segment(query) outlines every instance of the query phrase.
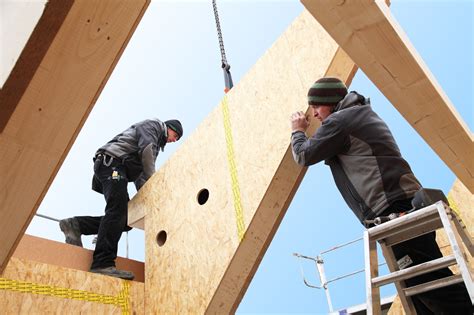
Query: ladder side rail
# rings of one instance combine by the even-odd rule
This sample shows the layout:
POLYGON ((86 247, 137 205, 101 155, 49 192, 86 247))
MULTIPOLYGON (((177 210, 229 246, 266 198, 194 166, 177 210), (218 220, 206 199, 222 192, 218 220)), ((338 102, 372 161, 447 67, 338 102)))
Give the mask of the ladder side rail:
MULTIPOLYGON (((448 216, 446 206, 442 201, 438 201, 435 205, 437 206, 438 212, 440 217, 454 256, 455 256, 461 274, 472 303, 474 304, 474 288, 472 278, 469 269, 466 262, 464 258, 464 252, 462 246, 459 245, 462 241, 457 229, 453 228, 454 225, 451 220, 448 216)), ((462 230, 461 233, 465 233, 462 230)))
POLYGON ((366 284, 366 293, 367 315, 381 315, 381 311, 380 288, 372 285, 372 278, 378 277, 378 262, 376 242, 371 240, 367 229, 364 233, 364 244, 365 266, 366 270, 365 274, 366 284))
POLYGON ((449 208, 448 207, 449 215, 452 217, 450 221, 454 223, 454 226, 458 232, 465 246, 469 252, 472 258, 473 256, 474 258, 474 246, 473 241, 471 236, 467 230, 467 228, 465 225, 457 215, 456 213, 449 208))

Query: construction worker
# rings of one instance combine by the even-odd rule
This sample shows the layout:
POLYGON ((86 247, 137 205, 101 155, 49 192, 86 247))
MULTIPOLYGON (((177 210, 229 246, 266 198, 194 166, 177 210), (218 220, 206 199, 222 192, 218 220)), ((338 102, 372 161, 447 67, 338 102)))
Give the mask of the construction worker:
MULTIPOLYGON (((325 77, 316 81, 308 91, 308 102, 316 119, 320 120, 322 124, 313 136, 308 138, 305 133, 310 123, 303 112, 293 113, 291 117, 292 134, 291 139, 292 150, 295 161, 302 166, 309 166, 324 160, 330 168, 337 187, 348 205, 363 225, 366 220, 372 220, 377 217, 412 210, 411 201, 421 185, 400 153, 399 149, 387 125, 372 109, 368 99, 354 91, 349 93, 344 83, 337 78, 325 77)), ((413 296, 413 303, 418 314, 472 314, 472 305, 464 284, 458 284, 413 296)), ((435 231, 391 247, 397 260, 404 259, 409 262, 406 267, 442 257, 441 253, 435 239, 435 231)), ((413 278, 405 281, 407 287, 452 275, 450 269, 446 268, 441 270, 413 278)))
POLYGON ((163 122, 157 119, 150 119, 135 124, 115 137, 96 152, 94 159, 94 172, 92 189, 104 195, 106 202, 105 215, 99 217, 79 216, 61 220, 59 224, 66 238, 66 243, 82 247, 81 235, 97 235, 97 241, 90 270, 92 272, 132 280, 134 276, 132 272, 115 269, 115 260, 117 256, 117 248, 122 232, 132 229, 127 226, 127 214, 129 197, 127 189, 128 182, 134 181, 137 191, 142 187, 155 171, 155 162, 160 150, 164 150, 166 143, 178 141, 183 136, 183 129, 181 123, 177 120, 170 120, 163 122))

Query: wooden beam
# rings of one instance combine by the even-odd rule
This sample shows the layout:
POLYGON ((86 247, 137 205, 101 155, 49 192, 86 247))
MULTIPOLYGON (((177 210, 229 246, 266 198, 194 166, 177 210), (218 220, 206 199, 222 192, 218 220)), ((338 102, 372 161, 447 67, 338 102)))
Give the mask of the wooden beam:
MULTIPOLYGON (((32 73, 28 70, 24 80, 29 81, 24 91, 19 90, 20 95, 13 97, 18 101, 0 136, 0 171, 1 175, 0 188, 0 272, 3 270, 28 225, 104 86, 148 5, 150 0, 77 0, 72 2, 61 24, 44 55, 32 73)), ((52 1, 47 5, 63 7, 62 1, 52 1)), ((48 19, 44 16, 41 23, 47 23, 48 19)), ((29 41, 38 42, 33 35, 29 41)), ((47 29, 39 33, 46 36, 47 29)), ((23 64, 28 67, 28 59, 23 64)), ((10 90, 4 93, 16 93, 10 90)))
POLYGON ((144 284, 139 282, 122 280, 117 278, 80 271, 12 257, 0 278, 0 308, 3 314, 139 314, 145 314, 144 307, 144 284))
POLYGON ((410 42, 408 38, 391 14, 387 6, 382 1, 364 0, 339 1, 325 0, 312 1, 308 0, 302 0, 303 4, 334 39, 346 52, 404 117, 423 138, 470 191, 474 194, 474 148, 473 135, 460 116, 453 105, 410 42))
POLYGON ((147 312, 160 314, 205 313, 229 314, 235 311, 278 227, 306 170, 294 162, 289 146, 291 132, 289 118, 293 111, 308 109, 306 93, 314 81, 325 74, 339 76, 349 84, 355 72, 355 65, 310 15, 305 11, 289 27, 239 83, 229 93, 226 99, 201 124, 172 157, 145 185, 129 204, 129 217, 133 217, 135 222, 141 222, 145 213, 146 258, 145 283, 147 312), (208 199, 203 198, 203 189, 208 191, 208 199))
POLYGON ((45 7, 42 15, 20 55, 5 83, 0 90, 0 134, 4 129, 8 121, 13 113, 20 100, 42 61, 71 8, 74 0, 51 0, 45 4, 45 7))
MULTIPOLYGON (((70 269, 85 271, 89 271, 92 260, 93 251, 80 247, 41 238, 25 234, 24 235, 12 256, 16 258, 48 264, 70 269)), ((134 281, 144 282, 144 263, 139 261, 128 259, 121 257, 117 257, 116 262, 117 269, 132 271, 135 275, 134 281)))

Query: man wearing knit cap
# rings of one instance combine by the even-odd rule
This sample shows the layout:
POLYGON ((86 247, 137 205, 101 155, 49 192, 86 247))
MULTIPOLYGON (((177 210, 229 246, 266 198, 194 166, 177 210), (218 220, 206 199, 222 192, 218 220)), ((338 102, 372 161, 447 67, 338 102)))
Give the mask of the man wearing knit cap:
MULTIPOLYGON (((371 108, 369 99, 353 91, 349 93, 344 83, 337 78, 325 77, 316 81, 308 91, 308 102, 314 117, 321 121, 321 125, 313 136, 308 138, 305 133, 310 123, 303 112, 297 112, 291 115, 292 134, 291 142, 294 159, 300 166, 309 166, 324 160, 331 169, 336 185, 345 201, 363 225, 377 217, 413 210, 411 202, 416 192, 421 189, 421 185, 404 159, 387 125, 371 108)), ((419 294, 411 298, 418 314, 472 314, 472 305, 464 283, 419 294)), ((416 265, 442 256, 435 239, 435 231, 396 245, 392 247, 397 260, 410 261, 405 267, 416 265)), ((404 281, 407 287, 450 276, 452 272, 447 268, 423 275, 404 281)))
POLYGON ((127 190, 128 182, 134 182, 137 192, 155 172, 155 162, 160 150, 164 151, 165 144, 178 141, 183 135, 183 129, 179 120, 170 120, 163 122, 157 119, 149 119, 133 125, 115 137, 96 152, 94 158, 94 174, 91 189, 104 195, 106 202, 105 215, 100 217, 80 216, 61 220, 59 224, 66 238, 66 243, 82 247, 81 235, 97 235, 97 241, 90 270, 92 272, 132 280, 134 276, 132 272, 115 269, 115 261, 117 254, 117 248, 122 232, 131 230, 127 223, 129 194, 127 190))

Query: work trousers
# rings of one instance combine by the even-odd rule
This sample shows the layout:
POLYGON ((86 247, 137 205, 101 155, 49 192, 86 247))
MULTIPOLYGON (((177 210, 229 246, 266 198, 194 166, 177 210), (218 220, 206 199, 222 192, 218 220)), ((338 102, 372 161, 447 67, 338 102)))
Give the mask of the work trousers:
POLYGON ((87 235, 97 234, 97 241, 93 257, 93 261, 91 265, 91 269, 115 266, 115 260, 117 256, 118 244, 123 231, 127 231, 131 229, 127 224, 128 203, 129 197, 127 188, 128 184, 127 174, 125 166, 118 160, 109 157, 99 156, 94 163, 94 173, 95 179, 101 184, 104 197, 106 202, 105 215, 100 217, 83 216, 75 217, 78 220, 80 229, 82 234, 87 235), (103 163, 105 158, 107 163, 103 163))
MULTIPOLYGON (((412 296, 412 300, 415 308, 418 315, 431 314, 455 314, 459 315, 466 314, 472 315, 474 310, 472 306, 471 301, 464 283, 457 284, 412 296)), ((408 255, 413 262, 409 267, 442 257, 442 254, 436 241, 436 235, 434 231, 393 246, 392 249, 397 260, 398 260, 408 255)), ((404 281, 407 288, 413 286, 449 276, 453 274, 449 268, 444 268, 439 270, 415 277, 404 281)), ((411 199, 397 201, 382 213, 382 216, 386 216, 392 213, 406 211, 411 209, 411 199)))

